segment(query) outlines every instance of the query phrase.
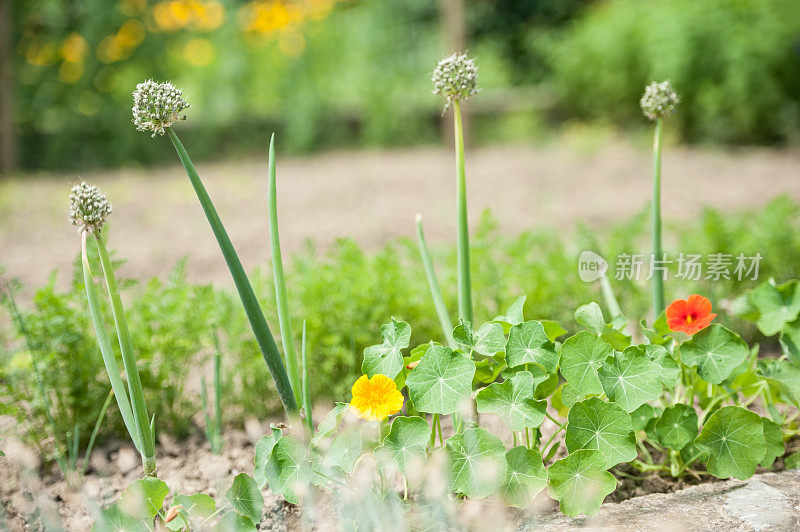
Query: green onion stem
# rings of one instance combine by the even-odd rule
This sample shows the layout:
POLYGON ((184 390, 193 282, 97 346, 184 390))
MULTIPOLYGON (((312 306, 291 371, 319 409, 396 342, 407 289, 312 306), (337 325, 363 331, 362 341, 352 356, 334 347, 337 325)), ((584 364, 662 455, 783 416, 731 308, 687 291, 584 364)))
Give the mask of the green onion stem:
POLYGON ((114 320, 127 379, 129 395, 133 411, 133 415, 142 445, 141 452, 145 474, 154 477, 156 472, 154 435, 151 428, 150 420, 145 403, 143 391, 123 306, 118 286, 111 263, 102 236, 96 231, 94 235, 109 296, 114 320))
POLYGON ((416 218, 418 242, 422 261, 428 282, 435 309, 445 338, 449 347, 454 350, 456 346, 452 335, 453 327, 449 313, 443 299, 442 293, 435 272, 434 265, 427 246, 424 235, 421 216, 418 214, 416 218))
POLYGON ((458 281, 459 303, 459 316, 461 320, 473 323, 470 266, 469 233, 468 222, 463 129, 460 102, 456 99, 453 104, 454 118, 455 157, 456 161, 457 181, 458 253, 458 281))
POLYGON ((177 135, 172 128, 167 128, 171 140, 192 184, 214 234, 232 276, 255 337, 273 379, 287 415, 291 422, 298 412, 297 404, 291 384, 273 336, 270 331, 251 285, 239 258, 210 198, 189 156, 177 135))
MULTIPOLYGON (((653 179, 653 204, 652 208, 653 252, 653 261, 660 261, 663 259, 661 223, 661 177, 662 139, 663 119, 659 118, 655 121, 653 150, 654 154, 653 179)), ((653 320, 657 319, 664 309, 664 297, 663 276, 661 272, 652 271, 653 287, 653 320)))

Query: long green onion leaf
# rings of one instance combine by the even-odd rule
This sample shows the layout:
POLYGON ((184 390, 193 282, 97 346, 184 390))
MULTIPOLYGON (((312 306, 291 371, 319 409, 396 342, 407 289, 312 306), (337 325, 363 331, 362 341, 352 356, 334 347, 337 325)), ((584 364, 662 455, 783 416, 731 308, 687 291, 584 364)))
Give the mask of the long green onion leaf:
POLYGON ((417 214, 416 220, 418 241, 422 261, 426 275, 434 305, 443 333, 448 345, 451 349, 455 349, 456 345, 452 336, 453 326, 449 313, 443 299, 442 293, 436 276, 433 262, 428 249, 424 235, 421 215, 417 214))
POLYGON ((113 389, 108 391, 109 392, 96 421, 87 446, 80 474, 81 477, 85 474, 93 447, 98 433, 101 426, 114 393, 113 389))
POLYGON ((268 368, 275 382, 278 393, 288 416, 293 418, 297 411, 297 403, 281 357, 274 339, 270 331, 249 281, 242 266, 241 262, 209 196, 188 154, 172 128, 167 128, 172 142, 185 169, 208 220, 232 276, 255 337, 268 368))
POLYGON ((82 259, 84 283, 89 308, 101 353, 109 379, 121 416, 137 450, 142 453, 143 449, 138 430, 135 423, 127 391, 121 377, 120 373, 100 308, 88 257, 86 233, 82 232, 82 259))
POLYGON ((307 350, 306 331, 306 323, 304 319, 302 330, 301 351, 303 379, 302 382, 303 407, 305 411, 305 419, 309 434, 309 437, 313 437, 314 433, 310 384, 309 377, 310 373, 309 368, 309 362, 307 350))
POLYGON ((125 314, 116 278, 102 236, 96 232, 94 234, 110 301, 128 384, 128 389, 134 418, 142 445, 141 452, 145 474, 149 476, 154 476, 156 471, 154 435, 150 424, 150 420, 145 403, 143 391, 125 314))
POLYGON ((295 393, 296 402, 301 403, 302 389, 297 359, 297 355, 294 343, 290 316, 288 308, 288 298, 285 283, 278 227, 277 204, 276 161, 274 144, 275 136, 273 132, 270 140, 268 166, 268 195, 269 229, 272 267, 274 279, 279 325, 288 375, 295 393))

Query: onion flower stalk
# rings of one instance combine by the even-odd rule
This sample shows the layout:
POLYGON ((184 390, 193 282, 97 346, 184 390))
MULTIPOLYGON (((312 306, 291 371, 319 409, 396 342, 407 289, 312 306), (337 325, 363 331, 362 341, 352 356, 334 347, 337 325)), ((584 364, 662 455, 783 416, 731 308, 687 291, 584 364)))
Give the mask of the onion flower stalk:
POLYGON ((101 232, 103 225, 113 209, 106 196, 93 186, 82 183, 71 188, 69 220, 80 229, 84 283, 90 312, 107 373, 124 423, 142 459, 145 475, 153 477, 156 473, 154 419, 149 417, 119 289, 113 269, 101 232), (127 390, 123 384, 101 311, 88 256, 87 240, 91 237, 95 241, 108 294, 127 381, 127 390))
POLYGON ((296 397, 274 338, 267 324, 250 282, 232 243, 212 202, 186 150, 172 126, 177 121, 185 119, 183 112, 190 106, 182 96, 182 91, 170 83, 159 83, 150 80, 138 84, 134 92, 133 121, 139 131, 151 132, 151 137, 168 135, 185 169, 210 225, 233 279, 260 350, 273 379, 287 415, 291 422, 297 415, 298 409, 296 397))
POLYGON ((457 193, 458 240, 457 245, 459 318, 463 321, 473 323, 470 264, 469 238, 463 130, 461 108, 461 103, 479 91, 477 84, 477 66, 466 54, 456 53, 440 61, 433 72, 434 94, 439 94, 445 97, 444 112, 453 107, 457 193))
MULTIPOLYGON (((674 113, 677 105, 680 101, 668 80, 660 83, 653 82, 648 85, 640 101, 640 106, 644 115, 650 120, 654 122, 653 163, 653 200, 652 213, 653 267, 657 261, 663 261, 661 210, 661 168, 663 119, 674 113)), ((657 319, 664 310, 665 306, 664 300, 663 273, 654 267, 652 272, 653 320, 657 319)))

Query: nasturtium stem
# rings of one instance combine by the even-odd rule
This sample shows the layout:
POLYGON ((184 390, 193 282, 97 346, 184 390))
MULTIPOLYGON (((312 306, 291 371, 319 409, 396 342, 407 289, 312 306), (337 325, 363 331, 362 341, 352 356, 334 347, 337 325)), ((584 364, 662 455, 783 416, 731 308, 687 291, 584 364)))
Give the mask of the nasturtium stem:
POLYGON ((431 421, 431 434, 429 442, 429 446, 432 451, 435 448, 436 428, 439 418, 439 414, 433 414, 431 421))
MULTIPOLYGON (((661 226, 661 163, 663 118, 657 118, 655 122, 653 150, 654 154, 653 179, 653 198, 652 215, 653 261, 661 261, 663 257, 661 226)), ((651 271, 653 283, 653 320, 657 319, 664 310, 664 292, 662 271, 651 271)))
POLYGON ((453 327, 452 322, 441 292, 435 272, 434 265, 427 246, 424 235, 421 216, 417 215, 416 219, 418 242, 423 266, 425 271, 434 305, 446 342, 451 349, 455 349, 456 345, 452 335, 453 327))
POLYGON ((150 420, 145 403, 143 391, 120 293, 111 262, 102 237, 99 233, 95 231, 94 235, 107 288, 128 384, 128 389, 134 418, 142 445, 141 452, 145 474, 149 476, 154 476, 156 472, 154 436, 151 429, 150 420))
POLYGON ((138 429, 134 419, 127 390, 122 380, 120 372, 101 311, 89 262, 87 246, 87 234, 84 230, 81 234, 82 240, 82 261, 84 285, 90 312, 101 353, 110 383, 122 418, 126 428, 137 450, 142 454, 143 448, 138 429))
POLYGON ((453 103, 455 152, 457 180, 458 251, 457 249, 458 269, 459 316, 463 321, 473 323, 470 265, 469 234, 467 204, 464 146, 464 139, 460 101, 456 100, 453 103))
POLYGON ((297 358, 288 306, 288 298, 285 283, 278 226, 277 201, 276 166, 275 148, 274 146, 275 136, 273 132, 270 140, 268 166, 268 197, 269 229, 272 266, 275 288, 278 317, 284 354, 288 376, 295 394, 295 399, 299 404, 302 399, 302 388, 298 366, 297 358))
POLYGON ((203 184, 189 156, 177 135, 171 127, 166 129, 184 167, 204 211, 230 271, 260 350, 276 385, 277 390, 288 417, 294 422, 298 409, 293 389, 276 344, 251 285, 233 245, 203 184))

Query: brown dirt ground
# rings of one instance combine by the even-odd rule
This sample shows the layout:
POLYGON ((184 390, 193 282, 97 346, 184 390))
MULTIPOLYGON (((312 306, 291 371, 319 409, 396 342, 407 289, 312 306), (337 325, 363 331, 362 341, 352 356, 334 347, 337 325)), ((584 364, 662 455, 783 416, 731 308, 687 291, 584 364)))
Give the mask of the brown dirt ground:
MULTIPOLYGON (((110 234, 111 246, 127 261, 120 274, 137 279, 165 275, 180 257, 189 255, 188 273, 191 280, 207 282, 227 281, 226 268, 182 168, 176 164, 161 168, 94 171, 81 175, 26 175, 0 181, 0 263, 8 269, 5 277, 17 277, 28 286, 40 286, 54 268, 67 271, 78 250, 78 236, 66 220, 66 199, 70 185, 83 178, 107 191, 115 207, 110 234)), ((298 250, 307 237, 322 245, 347 235, 372 248, 396 236, 414 236, 414 216, 421 212, 430 242, 450 241, 455 233, 454 168, 451 151, 440 147, 404 150, 334 152, 307 158, 281 157, 278 163, 279 211, 284 253, 298 250)), ((599 225, 624 219, 639 211, 651 197, 650 152, 646 142, 612 139, 587 147, 585 140, 556 142, 539 146, 491 147, 468 150, 467 167, 471 222, 476 222, 482 209, 491 208, 505 230, 518 231, 536 226, 571 228, 576 221, 599 225)), ((800 151, 753 148, 727 151, 685 147, 667 147, 664 157, 663 211, 666 218, 692 223, 691 216, 706 205, 722 208, 759 207, 782 192, 800 199, 800 151)), ((266 160, 253 159, 199 165, 199 170, 247 269, 269 261, 266 203, 266 160)), ((59 281, 66 282, 70 275, 63 273, 59 281)))

